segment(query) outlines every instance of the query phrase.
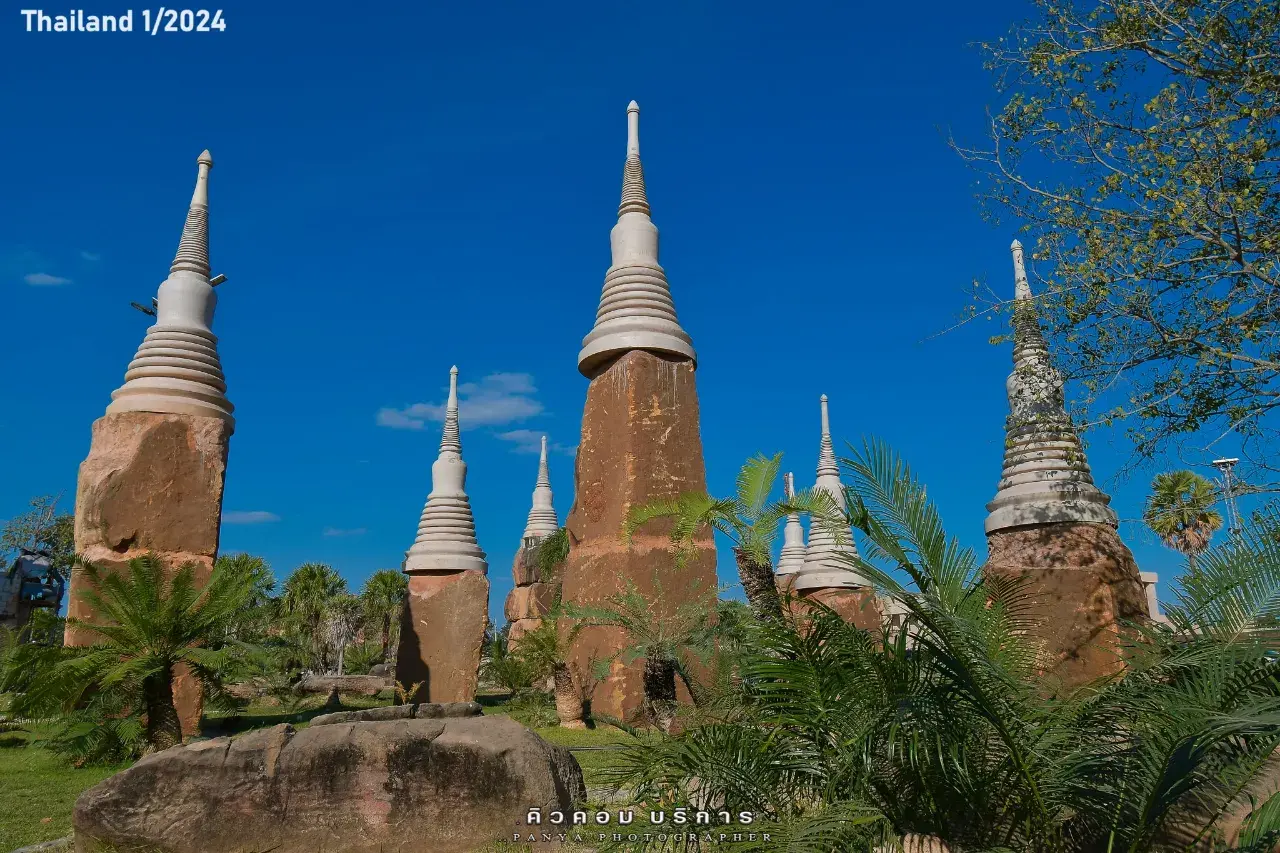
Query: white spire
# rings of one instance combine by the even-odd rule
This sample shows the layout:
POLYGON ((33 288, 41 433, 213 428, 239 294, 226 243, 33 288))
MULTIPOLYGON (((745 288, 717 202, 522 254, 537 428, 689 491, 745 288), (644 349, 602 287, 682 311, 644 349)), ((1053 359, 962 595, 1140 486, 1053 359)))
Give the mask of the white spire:
POLYGON ((578 359, 579 371, 588 376, 603 363, 630 350, 643 349, 697 362, 690 338, 678 322, 665 273, 658 261, 658 230, 651 220, 639 150, 639 107, 633 100, 628 107, 628 144, 618 222, 611 232, 612 265, 607 272, 594 327, 585 338, 578 359))
POLYGON ((553 495, 550 485, 547 451, 547 438, 543 435, 537 481, 532 496, 532 505, 522 537, 522 543, 527 545, 542 539, 558 530, 559 524, 553 504, 553 495))
MULTIPOLYGON (((854 572, 846 558, 858 555, 849 529, 841 525, 836 532, 811 517, 809 529, 809 540, 804 561, 796 575, 793 588, 799 591, 820 588, 870 586, 867 582, 854 572)), ((846 506, 830 433, 828 400, 825 394, 820 397, 822 431, 815 490, 827 492, 839 510, 843 511, 846 506)))
POLYGON ((406 573, 423 572, 473 570, 487 572, 487 560, 477 542, 473 517, 468 497, 465 491, 466 465, 462 458, 459 434, 457 391, 457 367, 450 370, 450 391, 439 455, 432 467, 432 488, 422 512, 416 540, 407 553, 403 568, 406 573))
POLYGON ((1066 412, 1061 374, 1051 365, 1048 349, 1040 328, 1025 270, 1022 245, 1015 240, 1011 247, 1015 273, 1014 342, 1014 370, 1005 382, 1011 411, 1007 419, 1003 471, 996 496, 987 506, 986 532, 1029 525, 1063 522, 1101 523, 1118 526, 1118 518, 1109 505, 1110 498, 1095 486, 1080 441, 1066 412))
POLYGON ((225 395, 226 387, 217 350, 217 340, 211 329, 217 298, 210 280, 208 240, 208 176, 214 160, 206 149, 198 159, 198 174, 191 202, 170 274, 158 289, 156 322, 148 331, 125 374, 125 384, 112 393, 112 402, 107 408, 107 414, 136 411, 220 417, 234 426, 233 407, 225 395))
MULTIPOLYGON (((804 539, 804 530, 798 513, 792 513, 787 516, 784 529, 784 539, 778 562, 776 573, 780 575, 796 573, 802 567, 807 550, 804 539)), ((784 475, 784 492, 788 499, 794 497, 795 491, 793 474, 789 472, 784 475)))

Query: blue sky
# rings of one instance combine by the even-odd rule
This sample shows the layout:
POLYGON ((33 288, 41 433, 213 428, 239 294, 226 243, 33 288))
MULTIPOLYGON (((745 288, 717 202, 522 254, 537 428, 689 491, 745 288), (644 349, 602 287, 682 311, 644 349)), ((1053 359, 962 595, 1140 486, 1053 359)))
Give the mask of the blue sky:
MULTIPOLYGON (((988 344, 1000 321, 978 322, 948 333, 975 278, 1012 293, 1008 245, 1018 223, 993 227, 979 220, 970 173, 945 144, 946 133, 979 140, 986 110, 1000 105, 973 41, 998 37, 1032 9, 1022 0, 961 4, 928 0, 907 14, 894 4, 656 2, 223 5, 226 32, 198 34, 27 34, 15 9, 0 20, 0 109, 9 130, 0 136, 0 310, 9 340, 0 381, 0 519, 21 512, 30 496, 61 491, 69 508, 91 431, 150 322, 127 305, 153 296, 175 251, 201 150, 212 149, 211 236, 214 272, 226 274, 214 326, 238 421, 229 461, 222 549, 263 554, 281 576, 303 561, 331 562, 356 586, 375 569, 399 566, 427 494, 450 364, 461 368, 468 487, 492 579, 491 610, 498 622, 536 473, 535 436, 550 435, 556 506, 562 521, 572 502, 572 461, 587 384, 576 370, 576 354, 594 319, 622 177, 626 102, 638 99, 648 191, 677 310, 699 353, 698 382, 710 489, 725 494, 748 455, 781 451, 800 485, 811 484, 818 449, 818 394, 829 394, 836 442, 878 434, 903 453, 926 482, 952 533, 983 552, 982 520, 999 476, 1009 349, 988 344)), ((1111 433, 1091 433, 1090 461, 1124 519, 1138 516, 1147 480, 1110 483, 1125 448, 1111 433)), ((1124 530, 1143 567, 1171 577, 1178 561, 1130 524, 1124 530)), ((721 581, 735 579, 731 557, 722 553, 721 581)))

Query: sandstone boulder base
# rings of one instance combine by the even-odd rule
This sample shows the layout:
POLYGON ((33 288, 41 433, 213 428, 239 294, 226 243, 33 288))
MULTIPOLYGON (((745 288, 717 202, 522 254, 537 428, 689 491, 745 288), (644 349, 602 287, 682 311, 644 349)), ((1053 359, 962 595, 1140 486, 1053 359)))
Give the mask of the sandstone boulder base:
POLYGON ((516 554, 513 560, 512 571, 515 586, 524 586, 542 581, 541 573, 529 549, 522 547, 516 554))
MULTIPOLYGON (((629 578, 642 594, 670 613, 683 603, 703 597, 714 598, 716 587, 716 554, 710 534, 700 539, 689 559, 677 569, 664 523, 654 522, 635 535, 630 549, 621 541, 621 526, 630 507, 689 491, 706 491, 706 481, 694 369, 690 360, 633 350, 597 368, 588 387, 575 473, 575 501, 566 523, 571 549, 563 574, 564 601, 585 604, 601 603, 609 596, 624 591, 629 578)), ((593 712, 628 719, 640 709, 643 694, 641 661, 626 666, 615 660, 611 674, 596 687, 591 702, 593 712)), ((591 672, 591 661, 610 659, 625 645, 625 635, 618 629, 595 627, 582 631, 574 641, 570 662, 578 671, 591 672)))
MULTIPOLYGON (((124 570, 129 560, 153 552, 175 569, 186 563, 195 563, 197 585, 205 583, 217 556, 225 472, 232 425, 222 418, 190 415, 131 412, 106 415, 93 423, 91 450, 79 469, 75 514, 75 552, 107 572, 124 570)), ((175 699, 184 735, 197 733, 202 707, 199 684, 182 667, 174 681, 175 699)), ((68 601, 68 615, 84 622, 94 623, 99 617, 81 597, 87 578, 84 573, 73 573, 68 601)), ((86 646, 97 640, 92 630, 68 626, 64 640, 68 646, 86 646)))
POLYGON ((989 557, 984 572, 989 576, 1021 579, 1029 583, 1034 617, 1041 621, 1035 635, 1044 645, 1046 660, 1044 676, 1067 689, 1122 669, 1120 653, 1124 637, 1123 623, 1147 619, 1147 608, 1138 568, 1132 554, 1110 525, 1068 522, 996 531, 988 534, 989 557))
POLYGON ((532 618, 530 619, 521 619, 510 623, 508 634, 508 643, 514 644, 527 634, 540 628, 544 621, 539 618, 532 618))
POLYGON ((414 698, 424 702, 457 702, 473 700, 476 694, 483 636, 488 612, 489 583, 484 572, 465 571, 439 574, 411 574, 402 619, 395 678, 407 687, 421 681, 422 686, 414 698))
POLYGON ((234 738, 219 738, 157 752, 84 793, 76 803, 73 820, 78 853, 106 844, 121 850, 144 848, 162 853, 240 853, 271 850, 275 853, 386 853, 456 853, 479 850, 527 829, 525 820, 529 807, 566 810, 586 799, 581 769, 566 749, 551 745, 509 718, 496 716, 455 719, 407 719, 312 726, 296 732, 287 724, 234 738))
POLYGON ((881 629, 883 618, 882 607, 873 588, 818 588, 805 591, 801 596, 792 599, 792 609, 802 612, 810 602, 820 603, 838 613, 846 623, 878 635, 881 629))
POLYGON ((548 613, 554 605, 557 591, 552 584, 535 583, 514 588, 506 600, 505 615, 509 621, 540 618, 548 613))

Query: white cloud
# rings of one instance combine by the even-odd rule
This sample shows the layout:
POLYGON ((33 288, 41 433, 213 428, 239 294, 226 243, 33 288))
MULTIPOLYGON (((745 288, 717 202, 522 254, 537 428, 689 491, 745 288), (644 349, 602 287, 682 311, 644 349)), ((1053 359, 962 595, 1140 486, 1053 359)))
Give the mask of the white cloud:
POLYGON ((67 278, 56 276, 41 272, 28 274, 24 276, 24 280, 27 284, 35 286, 54 286, 71 284, 72 280, 67 278))
POLYGON ((330 527, 326 527, 323 531, 322 536, 329 537, 359 536, 367 533, 367 528, 363 527, 346 529, 330 527))
POLYGON ((82 250, 78 253, 83 260, 91 262, 96 262, 100 261, 102 256, 98 253, 94 253, 82 250))
MULTIPOLYGON (((520 429, 496 434, 497 438, 514 444, 512 452, 524 454, 538 454, 541 450, 541 440, 545 433, 536 430, 520 429)), ((576 452, 577 446, 568 446, 549 441, 548 448, 550 452, 573 456, 576 452)))
MULTIPOLYGON (((481 426, 495 426, 522 421, 541 413, 545 407, 534 397, 536 390, 531 375, 522 373, 494 373, 485 377, 478 383, 463 383, 458 386, 460 427, 465 430, 481 426)), ((416 403, 400 409, 381 408, 376 416, 378 425, 391 428, 420 430, 429 422, 444 422, 446 401, 438 403, 416 403)))
POLYGON ((223 524, 242 524, 246 525, 278 522, 281 518, 274 513, 267 511, 223 511, 221 518, 223 524))

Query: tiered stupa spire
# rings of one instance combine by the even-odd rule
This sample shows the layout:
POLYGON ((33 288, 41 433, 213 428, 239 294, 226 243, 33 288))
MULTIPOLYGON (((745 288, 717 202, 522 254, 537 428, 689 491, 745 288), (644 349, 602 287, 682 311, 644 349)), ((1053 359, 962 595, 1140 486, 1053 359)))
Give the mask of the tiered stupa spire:
POLYGON ((1095 485, 1080 442, 1065 408, 1062 375, 1052 366, 1046 342, 1041 331, 1025 268, 1023 246, 1016 239, 1011 246, 1015 276, 1014 339, 1014 369, 1005 383, 1011 410, 1007 419, 1003 471, 996 496, 987 506, 986 532, 1029 525, 1064 522, 1088 522, 1118 526, 1117 514, 1109 507, 1110 498, 1095 485))
POLYGON ((658 261, 658 230, 651 220, 639 150, 639 107, 633 100, 628 107, 628 143, 618 221, 611 232, 612 263, 606 275, 594 327, 584 339, 578 362, 580 372, 589 377, 603 363, 624 352, 641 349, 697 362, 691 339, 679 324, 665 273, 658 261))
POLYGON ((404 572, 455 572, 465 570, 487 572, 486 556, 477 543, 474 521, 468 497, 465 491, 466 465, 462 458, 459 428, 457 382, 458 371, 456 366, 450 370, 450 387, 439 455, 432 467, 432 490, 428 497, 421 516, 416 540, 406 554, 404 572))
POLYGON ((547 436, 542 436, 541 451, 537 480, 532 497, 532 505, 522 537, 522 542, 526 545, 534 543, 556 532, 560 526, 553 503, 553 495, 550 484, 547 450, 547 436))
MULTIPOLYGON (((806 555, 792 586, 798 591, 820 588, 848 588, 870 586, 852 568, 848 560, 858 554, 847 527, 841 525, 835 530, 811 517, 806 555)), ((826 492, 833 500, 838 510, 843 511, 846 507, 843 488, 831 438, 827 395, 820 396, 821 420, 821 438, 815 490, 826 492)))
POLYGON ((217 350, 217 339, 211 329, 217 298, 210 277, 208 234, 208 176, 214 160, 206 149, 198 159, 198 173, 190 207, 169 276, 158 288, 155 324, 149 328, 125 375, 125 384, 113 392, 107 413, 137 412, 170 413, 218 417, 234 425, 233 406, 226 397, 226 385, 217 350))
MULTIPOLYGON (((803 565, 807 550, 804 538, 804 532, 799 513, 790 513, 787 517, 784 529, 783 542, 776 571, 777 575, 792 575, 799 571, 803 565)), ((790 471, 784 475, 784 493, 789 500, 795 496, 794 477, 790 471)))

